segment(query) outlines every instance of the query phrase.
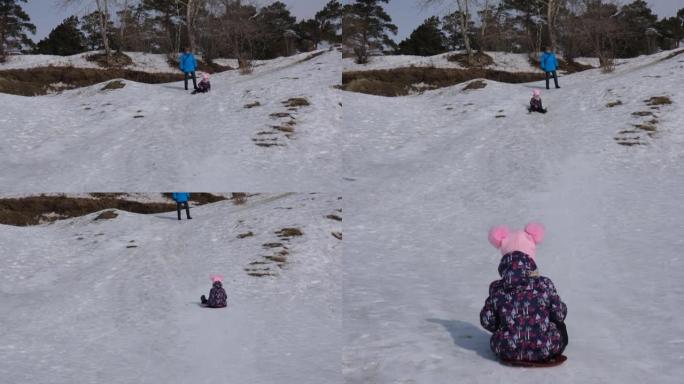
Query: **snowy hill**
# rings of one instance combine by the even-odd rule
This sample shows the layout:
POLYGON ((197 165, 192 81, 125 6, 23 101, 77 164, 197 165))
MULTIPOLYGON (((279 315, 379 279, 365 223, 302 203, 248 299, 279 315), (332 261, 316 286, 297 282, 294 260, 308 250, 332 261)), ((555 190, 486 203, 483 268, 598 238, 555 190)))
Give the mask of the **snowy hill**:
POLYGON ((154 85, 123 81, 124 89, 103 90, 101 84, 48 96, 26 97, 0 94, 0 103, 5 107, 0 122, 3 127, 1 150, 0 181, 4 192, 49 191, 61 192, 180 189, 199 190, 224 190, 238 180, 235 190, 321 191, 334 189, 340 168, 337 138, 341 119, 340 93, 332 87, 340 82, 340 54, 336 51, 320 51, 275 60, 255 68, 253 74, 242 76, 235 70, 212 76, 212 90, 209 94, 193 96, 184 91, 182 82, 154 85), (310 105, 284 104, 293 98, 304 98, 310 105))
POLYGON ((177 221, 174 214, 139 215, 117 210, 118 217, 110 220, 93 220, 98 214, 32 227, 0 226, 1 255, 0 260, 0 378, 6 383, 146 383, 331 383, 340 382, 341 305, 341 242, 330 234, 341 231, 341 222, 325 218, 341 208, 342 201, 335 195, 287 194, 252 197, 244 206, 223 202, 193 208, 193 221, 177 221), (207 294, 211 285, 209 274, 223 274, 229 302, 228 309, 205 309, 198 305, 200 295, 207 294), (280 269, 274 263, 254 264, 269 261, 264 257, 287 248, 287 260, 280 269), (282 240, 275 232, 287 227, 298 227, 303 235, 282 240), (275 277, 248 276, 248 269, 270 267, 275 277), (276 242, 284 244, 276 249, 262 245, 276 242), (253 236, 237 238, 251 231, 253 236))
POLYGON ((345 230, 344 307, 345 346, 344 371, 349 383, 446 383, 456 378, 465 383, 573 383, 640 382, 678 383, 684 375, 684 310, 684 261, 681 257, 684 177, 684 56, 668 52, 623 63, 611 75, 591 70, 560 78, 562 89, 541 92, 548 114, 528 114, 525 108, 534 88, 543 84, 505 84, 487 81, 484 89, 463 91, 461 85, 410 96, 391 98, 349 93, 344 95, 346 135, 345 154, 345 219, 349 224, 345 230), (499 254, 487 243, 486 232, 491 225, 504 224, 517 228, 532 220, 540 220, 547 227, 547 237, 536 253, 542 275, 551 277, 568 307, 569 359, 562 367, 543 370, 513 369, 497 364, 489 348, 489 333, 480 327, 479 315, 490 282, 498 278, 499 254))

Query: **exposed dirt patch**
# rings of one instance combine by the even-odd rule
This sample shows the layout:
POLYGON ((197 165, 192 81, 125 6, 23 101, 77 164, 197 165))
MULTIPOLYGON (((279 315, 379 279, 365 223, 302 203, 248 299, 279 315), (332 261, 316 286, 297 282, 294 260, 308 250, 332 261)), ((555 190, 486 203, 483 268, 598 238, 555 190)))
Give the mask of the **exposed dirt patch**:
POLYGON ((666 96, 654 96, 647 100, 643 100, 650 106, 665 105, 673 104, 670 98, 666 96))
POLYGON ((337 221, 342 221, 342 217, 339 216, 335 214, 329 214, 331 215, 327 215, 326 218, 329 219, 337 221))
POLYGON ((261 245, 265 248, 274 248, 283 247, 285 246, 281 243, 277 242, 272 242, 268 243, 265 243, 261 245))
POLYGON ((28 226, 81 216, 108 209, 114 209, 136 213, 147 214, 175 211, 175 204, 159 203, 146 203, 116 199, 102 193, 100 198, 75 198, 63 196, 35 196, 19 198, 0 199, 0 224, 20 226, 28 226))
POLYGON ((605 107, 612 108, 623 104, 621 100, 617 100, 617 101, 608 102, 605 107))
POLYGON ((65 90, 79 88, 117 79, 122 79, 144 83, 153 84, 174 82, 180 80, 180 76, 176 74, 162 73, 149 73, 116 68, 110 69, 79 68, 69 67, 44 67, 38 68, 6 70, 0 71, 0 92, 5 93, 24 96, 34 96, 43 95, 60 90, 65 90), (59 88, 55 88, 55 84, 60 84, 59 88))
POLYGON ((464 90, 472 90, 485 88, 487 85, 486 81, 480 80, 476 80, 467 84, 463 89, 464 90))
POLYGON ((121 52, 111 52, 110 57, 109 63, 108 64, 106 55, 103 51, 102 53, 97 53, 85 56, 86 61, 94 62, 103 68, 120 68, 128 66, 133 64, 133 60, 127 55, 121 52))
POLYGON ((342 240, 343 236, 341 232, 331 232, 332 236, 339 240, 342 240))
POLYGON ((299 228, 289 227, 288 228, 284 228, 276 232, 275 231, 276 235, 282 239, 288 239, 294 237, 298 237, 303 235, 303 233, 299 228))
POLYGON ((638 111, 631 114, 634 116, 640 117, 649 116, 654 116, 653 112, 647 111, 638 111))
POLYGON ((537 81, 544 79, 544 74, 519 72, 515 73, 478 68, 464 69, 420 67, 410 67, 385 70, 359 71, 349 71, 343 73, 343 84, 341 89, 350 91, 390 97, 406 95, 412 92, 420 92, 426 85, 433 89, 451 86, 473 80, 484 79, 510 83, 517 83, 537 81), (422 83, 422 88, 416 85, 422 83))
POLYGON ((124 88, 126 84, 122 81, 120 80, 116 80, 108 83, 101 89, 104 90, 113 90, 120 89, 124 88))
POLYGON ((254 101, 256 102, 245 104, 244 107, 245 109, 249 109, 261 106, 260 102, 258 101, 254 101))
POLYGON ((118 214, 114 211, 104 211, 94 218, 94 220, 109 220, 118 217, 118 214))
POLYGON ((460 53, 454 54, 447 56, 447 60, 451 62, 456 62, 460 64, 465 67, 483 67, 491 65, 495 62, 492 57, 483 52, 475 52, 473 55, 473 59, 471 63, 468 63, 468 55, 465 53, 460 53))
POLYGON ((294 97, 296 98, 291 98, 281 103, 287 107, 297 108, 310 105, 310 103, 306 98, 300 97, 294 97))
POLYGON ((237 237, 239 239, 243 239, 245 238, 254 236, 253 232, 249 231, 249 232, 238 234, 237 237))

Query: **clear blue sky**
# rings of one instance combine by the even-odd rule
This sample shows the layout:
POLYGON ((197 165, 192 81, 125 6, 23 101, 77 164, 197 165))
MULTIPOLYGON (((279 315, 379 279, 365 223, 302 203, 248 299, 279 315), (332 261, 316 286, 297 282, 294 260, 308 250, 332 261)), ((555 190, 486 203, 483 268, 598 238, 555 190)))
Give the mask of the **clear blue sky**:
MULTIPOLYGON (((83 0, 80 5, 64 8, 59 0, 28 0, 27 4, 22 4, 23 7, 30 16, 32 21, 37 27, 37 34, 31 38, 36 42, 49 34, 51 30, 67 17, 74 14, 81 16, 96 9, 94 0, 83 0)), ((322 9, 328 0, 281 0, 289 6, 291 12, 299 19, 305 19, 310 18, 317 12, 322 9)), ((256 3, 262 5, 271 3, 274 1, 264 0, 257 0, 256 3)))
MULTIPOLYGON (((420 1, 416 0, 390 0, 389 4, 384 5, 387 12, 392 18, 394 23, 398 26, 399 30, 398 34, 394 39, 398 42, 406 37, 427 18, 434 15, 440 16, 446 14, 455 9, 454 0, 445 0, 442 5, 425 8, 419 5, 420 1)), ((674 16, 678 9, 684 8, 684 0, 647 0, 647 2, 660 18, 674 16)), ((631 2, 633 0, 617 0, 622 4, 631 2)))

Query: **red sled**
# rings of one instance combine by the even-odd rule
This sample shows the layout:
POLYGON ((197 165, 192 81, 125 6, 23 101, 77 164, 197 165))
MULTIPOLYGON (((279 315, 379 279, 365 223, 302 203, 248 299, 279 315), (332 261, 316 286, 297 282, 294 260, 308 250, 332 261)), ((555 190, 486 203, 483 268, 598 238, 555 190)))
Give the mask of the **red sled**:
POLYGON ((563 355, 559 355, 546 361, 541 362, 521 361, 504 360, 500 360, 501 363, 505 365, 515 367, 534 368, 538 368, 553 367, 558 366, 564 363, 567 359, 567 357, 563 355))

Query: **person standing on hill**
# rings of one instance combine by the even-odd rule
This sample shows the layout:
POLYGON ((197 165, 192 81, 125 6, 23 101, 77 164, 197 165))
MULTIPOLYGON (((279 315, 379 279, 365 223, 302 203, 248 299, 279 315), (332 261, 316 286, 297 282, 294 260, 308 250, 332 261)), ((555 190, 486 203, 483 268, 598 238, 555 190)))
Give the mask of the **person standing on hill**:
POLYGON ((178 220, 181 220, 181 209, 183 205, 185 207, 187 220, 191 219, 189 211, 189 207, 188 203, 190 196, 190 194, 186 192, 175 192, 171 194, 173 199, 177 205, 177 210, 178 220))
POLYGON ((560 88, 558 82, 557 73, 558 63, 555 52, 552 51, 550 47, 546 47, 545 51, 542 55, 540 63, 542 69, 545 73, 546 85, 546 89, 549 90, 549 84, 550 76, 553 76, 556 89, 560 88))
POLYGON ((184 53, 180 56, 179 65, 180 70, 184 73, 184 80, 185 90, 188 91, 188 81, 190 77, 192 77, 194 89, 197 90, 197 84, 196 75, 197 63, 195 58, 189 47, 186 47, 184 53))

